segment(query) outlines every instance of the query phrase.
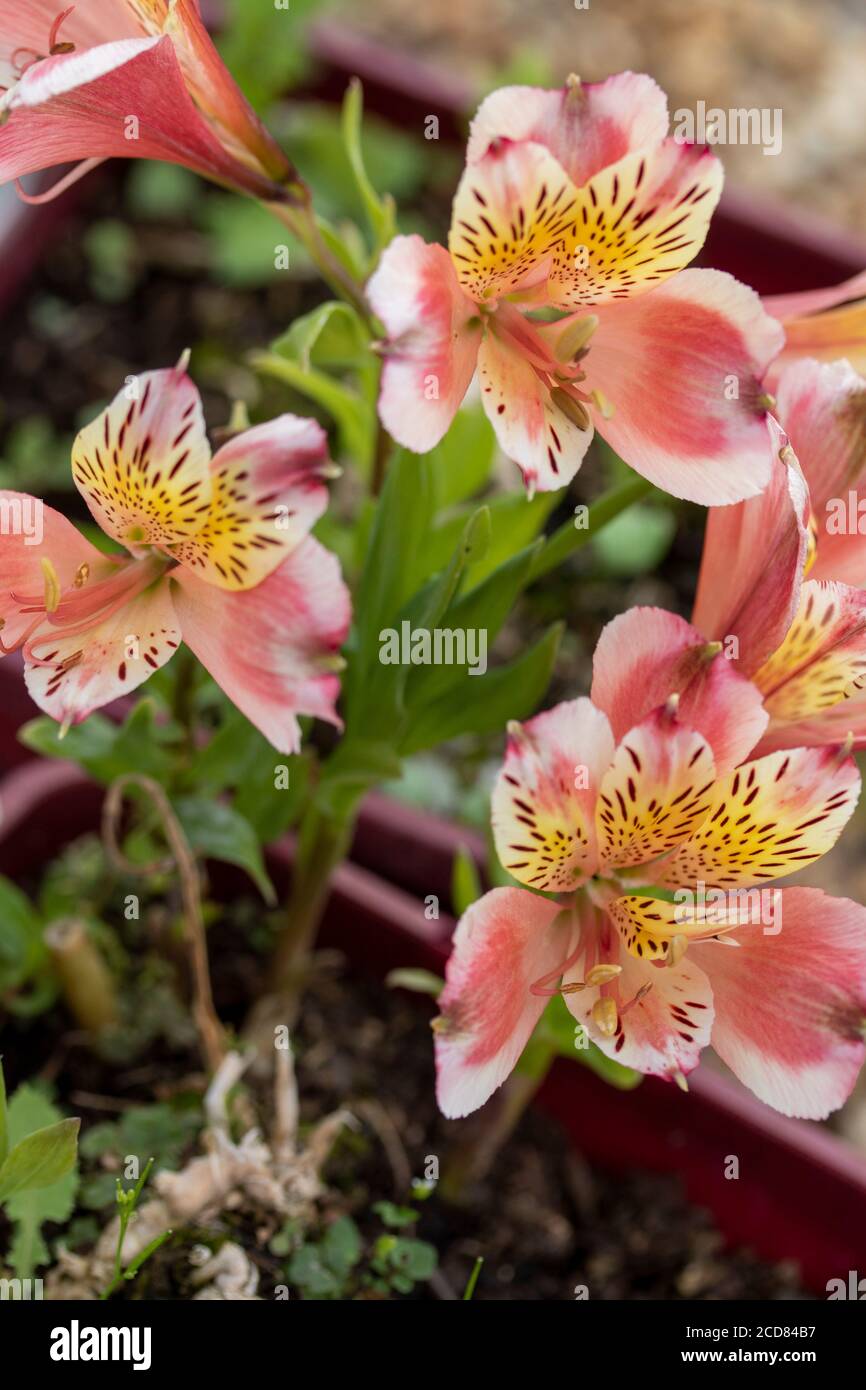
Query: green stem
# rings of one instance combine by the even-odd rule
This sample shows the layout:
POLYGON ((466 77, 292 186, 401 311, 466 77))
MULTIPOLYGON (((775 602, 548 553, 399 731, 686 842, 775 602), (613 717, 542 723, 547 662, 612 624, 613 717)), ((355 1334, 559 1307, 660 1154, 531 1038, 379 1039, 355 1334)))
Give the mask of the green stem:
POLYGON ((327 817, 313 804, 302 826, 292 878, 286 921, 278 940, 271 966, 270 981, 272 992, 288 999, 296 998, 302 984, 328 895, 332 874, 348 853, 355 825, 355 810, 340 819, 327 817))
POLYGON ((610 489, 589 506, 589 527, 577 528, 572 520, 567 521, 550 536, 539 553, 531 572, 531 580, 536 580, 556 568, 566 559, 593 539, 603 527, 652 490, 652 483, 635 474, 625 482, 610 489))
POLYGON ((321 275, 332 291, 355 309, 363 322, 373 329, 373 320, 364 296, 363 287, 325 243, 317 223, 311 203, 307 202, 301 208, 279 203, 268 203, 264 204, 303 244, 321 275))

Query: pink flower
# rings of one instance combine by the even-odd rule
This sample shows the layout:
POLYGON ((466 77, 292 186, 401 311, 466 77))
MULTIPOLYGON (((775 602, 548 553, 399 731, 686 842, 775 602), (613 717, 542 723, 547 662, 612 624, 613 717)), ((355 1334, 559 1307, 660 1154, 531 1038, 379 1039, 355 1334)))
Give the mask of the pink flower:
POLYGON ((285 200, 292 195, 293 170, 246 101, 215 51, 201 18, 198 0, 80 0, 67 7, 55 0, 0 0, 0 121, 0 182, 69 161, 85 161, 79 173, 112 156, 148 158, 183 164, 216 181, 268 200, 285 200))
POLYGON ((831 362, 845 357, 858 372, 866 372, 866 271, 830 288, 769 297, 763 301, 766 311, 782 321, 785 332, 785 347, 772 366, 768 381, 772 385, 787 366, 806 357, 823 362, 831 362))
POLYGON ((669 493, 711 505, 757 495, 769 480, 771 460, 762 377, 784 340, 780 326, 764 312, 756 295, 726 273, 684 269, 701 248, 722 184, 721 164, 709 151, 668 139, 666 98, 650 78, 625 72, 596 85, 571 82, 562 90, 504 88, 484 101, 472 125, 464 174, 454 201, 448 251, 414 236, 395 238, 368 285, 369 301, 387 330, 379 411, 387 430, 405 447, 424 453, 446 432, 477 368, 485 408, 505 453, 518 462, 530 491, 560 489, 576 474, 596 427, 626 462, 669 493))
POLYGON ((75 484, 104 533, 127 548, 125 556, 101 554, 63 515, 22 494, 0 492, 4 536, 0 552, 0 645, 5 653, 23 647, 26 684, 37 705, 65 726, 79 722, 95 709, 136 688, 168 661, 183 639, 230 698, 280 752, 294 752, 299 746, 298 714, 313 715, 339 725, 334 706, 339 690, 337 653, 349 628, 349 599, 335 558, 307 534, 328 503, 323 479, 330 471, 325 433, 316 422, 285 415, 233 437, 211 458, 198 394, 182 365, 134 378, 107 409, 77 436, 71 457, 75 484))
POLYGON ((849 733, 856 747, 866 746, 866 493, 859 491, 866 465, 866 382, 844 360, 825 364, 806 358, 785 367, 777 384, 776 412, 783 427, 771 485, 761 497, 709 513, 693 621, 701 635, 734 644, 728 654, 763 693, 770 724, 759 751, 843 741, 849 733))
MULTIPOLYGON (((854 809, 860 785, 855 765, 840 749, 781 751, 721 772, 745 741, 740 724, 759 697, 717 657, 705 652, 688 719, 677 717, 674 700, 629 725, 628 699, 639 700, 638 666, 619 684, 610 717, 588 698, 561 704, 523 725, 511 726, 506 758, 493 794, 493 833, 501 863, 525 888, 496 888, 473 905, 458 924, 435 1029, 439 1104, 446 1116, 461 1116, 481 1106, 513 1069, 551 994, 561 991, 578 1025, 605 1054, 642 1072, 682 1082, 709 1042, 737 1076, 765 1102, 787 1114, 820 1119, 845 1101, 866 1054, 866 908, 805 887, 770 888, 770 912, 756 893, 734 894, 799 870, 831 848, 854 809)), ((596 663, 595 682, 610 687, 610 675, 596 663)))

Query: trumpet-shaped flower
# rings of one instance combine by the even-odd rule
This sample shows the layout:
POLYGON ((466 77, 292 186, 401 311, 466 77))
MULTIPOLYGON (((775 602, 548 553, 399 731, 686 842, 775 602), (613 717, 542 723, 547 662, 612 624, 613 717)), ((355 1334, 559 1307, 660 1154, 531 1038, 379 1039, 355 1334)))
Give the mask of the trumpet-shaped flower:
MULTIPOLYGON (((183 164, 212 179, 262 198, 278 201, 292 197, 293 170, 224 67, 205 29, 197 0, 80 0, 66 7, 60 0, 0 0, 0 182, 70 161, 84 161, 76 174, 109 157, 143 157, 183 164)), ((53 192, 69 183, 65 177, 53 192)))
MULTIPOLYGON (((816 860, 832 847, 855 806, 860 781, 852 759, 838 748, 773 753, 720 774, 714 750, 739 736, 742 690, 726 709, 718 686, 713 700, 707 685, 693 697, 692 717, 713 724, 712 739, 678 716, 672 700, 615 736, 636 693, 627 672, 615 693, 608 676, 608 694, 619 701, 612 720, 588 698, 564 703, 521 726, 511 725, 505 762, 494 789, 491 819, 502 865, 525 887, 493 889, 471 907, 457 926, 436 1032, 439 1104, 447 1116, 461 1116, 479 1107, 506 1078, 522 1052, 551 994, 561 991, 577 1025, 605 1054, 647 1074, 683 1082, 708 1043, 761 1099, 787 1114, 819 1119, 844 1102, 866 1054, 866 908, 807 888, 770 889, 773 912, 751 911, 755 890, 816 860)), ((721 677, 728 694, 736 694, 731 674, 721 677)))
POLYGON ((505 88, 484 101, 471 127, 466 168, 455 196, 448 250, 411 235, 391 242, 368 286, 369 301, 387 330, 379 410, 387 429, 402 445, 423 453, 445 433, 477 369, 484 406, 505 453, 518 462, 529 490, 558 490, 575 476, 596 428, 629 464, 666 491, 702 503, 726 503, 758 494, 769 479, 771 454, 761 378, 782 343, 782 331, 750 289, 720 271, 684 269, 701 248, 722 184, 721 165, 711 152, 667 138, 666 98, 650 78, 625 72, 595 85, 570 81, 563 91, 505 88))
POLYGON ((762 691, 770 725, 760 750, 837 742, 851 733, 857 746, 866 746, 866 498, 858 491, 866 465, 866 383, 845 360, 826 364, 807 358, 788 366, 779 377, 775 410, 784 428, 770 486, 761 497, 709 513, 693 622, 702 635, 729 643, 728 654, 762 691))
POLYGON ((107 409, 75 438, 72 460, 74 482, 104 534, 126 548, 123 554, 102 554, 59 512, 19 493, 0 492, 4 536, 0 548, 0 645, 4 653, 23 648, 26 684, 35 703, 64 726, 80 722, 93 710, 133 690, 165 664, 184 640, 230 698, 281 752, 298 750, 298 714, 314 715, 337 725, 338 652, 349 627, 349 599, 335 558, 307 533, 328 504, 324 479, 331 471, 325 434, 316 422, 285 415, 234 436, 211 457, 198 393, 182 365, 133 378, 107 409))

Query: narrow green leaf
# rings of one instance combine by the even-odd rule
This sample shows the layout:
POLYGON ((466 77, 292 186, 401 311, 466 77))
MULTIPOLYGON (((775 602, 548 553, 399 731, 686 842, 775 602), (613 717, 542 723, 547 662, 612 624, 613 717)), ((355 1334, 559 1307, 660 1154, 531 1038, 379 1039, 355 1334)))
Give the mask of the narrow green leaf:
POLYGON ((464 846, 460 846, 454 858, 452 871, 451 888, 452 907, 455 915, 460 916, 482 895, 482 886, 475 860, 464 846))
POLYGON ((356 184, 374 237, 376 248, 381 249, 391 241, 397 231, 394 203, 390 195, 380 198, 373 187, 367 174, 361 146, 363 106, 363 92, 361 82, 354 77, 348 86, 342 109, 342 130, 344 142, 356 184))
POLYGON ((8 1153, 9 1144, 8 1139, 8 1120, 5 1078, 2 1063, 2 1058, 0 1058, 0 1168, 1 1170, 8 1153))

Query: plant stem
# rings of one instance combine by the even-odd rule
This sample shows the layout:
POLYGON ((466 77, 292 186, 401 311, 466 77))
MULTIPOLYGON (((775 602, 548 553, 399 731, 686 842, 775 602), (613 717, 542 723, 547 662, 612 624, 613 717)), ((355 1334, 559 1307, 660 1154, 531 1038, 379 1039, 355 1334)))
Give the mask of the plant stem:
POLYGON ((354 829, 355 811, 338 819, 327 817, 313 804, 302 826, 294 868, 286 920, 272 959, 270 981, 273 992, 290 1000, 297 996, 307 969, 309 958, 327 899, 333 872, 346 856, 354 829))
POLYGON ((517 1068, 487 1105, 467 1123, 463 1134, 447 1157, 439 1190, 446 1200, 459 1203, 470 1188, 486 1177, 504 1145, 508 1141, 545 1078, 556 1054, 554 1046, 540 1039, 530 1042, 517 1068))
POLYGON ((58 976, 63 996, 78 1025, 95 1037, 119 1022, 119 1011, 114 978, 106 962, 90 937, 86 924, 75 918, 67 918, 53 923, 45 929, 44 938, 58 976))
POLYGON ((162 787, 151 778, 137 774, 124 774, 109 787, 103 809, 103 836, 109 858, 119 871, 145 877, 174 866, 179 875, 184 909, 183 916, 192 979, 193 1013, 203 1054, 210 1071, 217 1072, 226 1052, 225 1034, 216 1012, 212 994, 204 921, 201 906, 199 871, 195 858, 180 824, 162 787), (127 859, 120 848, 118 836, 124 793, 128 787, 137 787, 147 795, 156 807, 162 829, 171 850, 171 860, 139 865, 127 859))
POLYGON ((583 529, 577 528, 571 520, 565 522, 547 540, 537 557, 530 575, 533 581, 545 575, 594 538, 600 530, 634 503, 646 496, 652 489, 652 483, 638 475, 634 475, 621 484, 610 489, 589 506, 590 525, 583 529))
POLYGON ((363 287, 326 244, 319 229, 311 203, 307 201, 300 209, 281 203, 266 203, 265 205, 305 247, 322 277, 333 291, 356 310, 362 321, 372 329, 372 317, 364 296, 363 287))

